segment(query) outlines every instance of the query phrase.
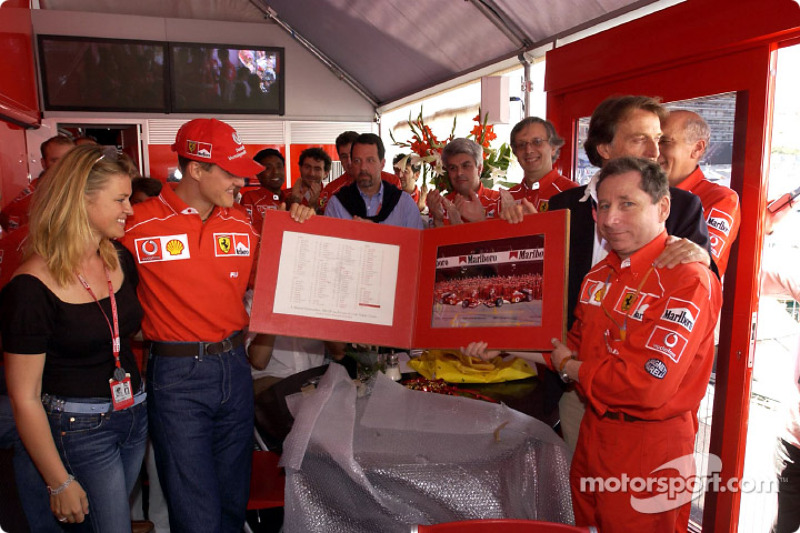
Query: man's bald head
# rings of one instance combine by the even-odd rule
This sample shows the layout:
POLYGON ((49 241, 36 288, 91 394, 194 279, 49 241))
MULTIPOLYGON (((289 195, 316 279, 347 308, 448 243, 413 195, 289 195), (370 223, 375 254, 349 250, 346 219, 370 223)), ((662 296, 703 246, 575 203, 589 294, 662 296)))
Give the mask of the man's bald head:
POLYGON ((694 112, 686 110, 676 110, 670 112, 666 119, 662 121, 662 135, 659 145, 659 156, 658 161, 667 175, 671 186, 676 186, 689 176, 698 165, 708 146, 710 139, 710 129, 707 123, 701 116, 694 112))

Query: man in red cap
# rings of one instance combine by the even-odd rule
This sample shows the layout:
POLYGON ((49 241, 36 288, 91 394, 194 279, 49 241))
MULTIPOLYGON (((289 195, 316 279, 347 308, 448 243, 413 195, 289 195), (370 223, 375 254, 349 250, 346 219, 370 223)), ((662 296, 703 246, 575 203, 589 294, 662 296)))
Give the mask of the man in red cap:
MULTIPOLYGON (((243 303, 259 238, 243 210, 233 209, 235 189, 242 186, 245 178, 264 170, 248 156, 234 128, 216 119, 195 119, 182 126, 171 149, 177 152, 182 178, 174 190, 165 186, 159 196, 136 205, 122 242, 136 258, 140 280, 138 294, 146 313, 142 325, 144 337, 152 342, 147 377, 149 422, 159 476, 166 493, 172 531, 192 531, 241 532, 244 522, 249 489, 253 423, 253 396, 250 369, 242 340, 249 318, 243 303)), ((292 209, 292 217, 301 222, 313 214, 313 210, 299 204, 292 209)))

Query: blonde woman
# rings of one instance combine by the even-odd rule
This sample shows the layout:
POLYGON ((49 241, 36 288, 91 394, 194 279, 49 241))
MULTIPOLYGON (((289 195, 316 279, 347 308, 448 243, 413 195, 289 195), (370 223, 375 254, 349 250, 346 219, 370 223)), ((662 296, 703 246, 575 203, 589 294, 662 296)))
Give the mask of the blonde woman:
POLYGON ((137 276, 131 255, 112 240, 124 235, 125 221, 132 212, 130 166, 111 150, 89 145, 74 148, 57 163, 35 192, 32 207, 26 258, 0 296, 0 315, 9 393, 20 437, 48 487, 52 512, 60 522, 82 523, 78 530, 112 532, 131 531, 128 496, 139 472, 147 439, 147 414, 141 380, 130 346, 130 337, 139 330, 142 310, 136 295, 137 276))

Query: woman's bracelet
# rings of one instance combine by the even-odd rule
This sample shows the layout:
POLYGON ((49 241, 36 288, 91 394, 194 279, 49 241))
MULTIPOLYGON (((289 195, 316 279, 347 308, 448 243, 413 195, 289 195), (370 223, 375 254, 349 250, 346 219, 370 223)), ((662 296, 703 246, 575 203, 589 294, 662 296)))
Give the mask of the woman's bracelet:
POLYGON ((569 360, 574 360, 574 358, 571 354, 570 356, 564 357, 560 363, 559 365, 558 372, 560 374, 564 372, 565 366, 569 360))
POLYGON ((50 495, 57 495, 65 491, 68 486, 74 481, 74 475, 69 474, 66 480, 60 485, 54 489, 49 486, 47 486, 50 495))

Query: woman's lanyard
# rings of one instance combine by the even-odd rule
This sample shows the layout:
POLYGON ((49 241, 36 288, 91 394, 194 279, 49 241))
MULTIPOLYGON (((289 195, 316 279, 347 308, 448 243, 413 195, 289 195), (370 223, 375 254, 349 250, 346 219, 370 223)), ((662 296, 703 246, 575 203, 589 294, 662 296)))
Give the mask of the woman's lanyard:
MULTIPOLYGON (((651 265, 643 277, 637 288, 631 303, 631 307, 625 312, 623 324, 620 326, 603 304, 605 296, 601 302, 601 306, 606 316, 618 327, 620 340, 624 342, 626 341, 627 331, 627 323, 631 310, 636 309, 635 303, 637 302, 644 284, 655 268, 651 265)), ((605 283, 605 287, 608 287, 611 275, 609 274, 605 283)))
POLYGON ((125 371, 121 366, 120 357, 120 349, 121 351, 118 318, 118 314, 115 296, 113 286, 108 268, 104 265, 104 272, 106 276, 112 315, 112 320, 110 320, 90 286, 84 277, 79 273, 76 274, 80 282, 97 304, 106 321, 110 331, 112 340, 112 349, 116 367, 113 376, 116 381, 121 381, 126 378, 125 371))

